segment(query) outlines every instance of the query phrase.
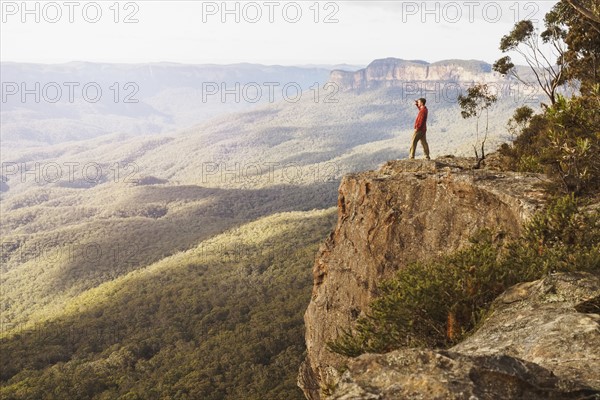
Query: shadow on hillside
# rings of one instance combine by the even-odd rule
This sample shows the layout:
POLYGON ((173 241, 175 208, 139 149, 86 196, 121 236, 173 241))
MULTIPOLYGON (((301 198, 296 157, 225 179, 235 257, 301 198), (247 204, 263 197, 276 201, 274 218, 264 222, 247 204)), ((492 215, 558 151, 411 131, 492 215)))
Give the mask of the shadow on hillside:
MULTIPOLYGON (((72 249, 69 257, 50 273, 38 289, 43 296, 50 296, 58 292, 66 292, 73 295, 153 263, 168 256, 195 246, 200 242, 234 227, 275 213, 293 211, 304 211, 327 208, 336 205, 339 180, 303 186, 283 185, 253 190, 209 188, 194 186, 164 186, 140 187, 128 201, 141 207, 146 203, 162 203, 183 202, 187 204, 168 211, 165 216, 158 218, 145 218, 137 216, 129 218, 96 219, 79 227, 88 239, 72 249)), ((78 235, 74 232, 74 242, 78 235)))
MULTIPOLYGON (((248 357, 249 346, 235 336, 227 339, 219 339, 220 331, 231 329, 242 329, 247 332, 246 326, 254 326, 249 332, 270 342, 275 338, 259 333, 265 327, 261 321, 249 317, 254 313, 262 317, 267 309, 270 321, 281 329, 301 329, 301 315, 310 292, 311 273, 306 264, 312 262, 315 254, 303 252, 309 244, 319 242, 335 220, 335 214, 328 213, 311 216, 296 223, 280 225, 270 240, 272 247, 270 252, 257 251, 252 247, 253 239, 245 237, 246 243, 232 246, 243 257, 242 261, 229 259, 211 268, 212 263, 198 256, 183 263, 172 261, 168 268, 168 274, 151 272, 132 276, 125 282, 119 283, 91 303, 85 303, 84 310, 58 318, 29 330, 19 331, 11 337, 0 339, 1 350, 7 361, 2 369, 0 379, 5 382, 20 371, 29 370, 26 374, 37 379, 35 371, 60 363, 61 367, 44 383, 54 385, 53 380, 74 375, 72 367, 88 371, 84 361, 96 360, 92 363, 99 367, 105 364, 97 360, 109 358, 110 369, 116 374, 134 374, 132 367, 137 361, 144 363, 162 350, 173 351, 175 344, 189 343, 197 350, 208 340, 223 340, 227 346, 225 353, 233 348, 242 357, 248 357), (298 313, 291 326, 289 306, 298 313), (256 276, 255 266, 267 264, 256 276), (278 325, 277 317, 290 326, 278 325), (299 265, 294 259, 303 260, 299 265)), ((277 346, 257 352, 262 358, 267 351, 282 351, 291 344, 285 341, 277 346)), ((328 187, 318 185, 311 194, 319 194, 328 187)), ((308 198, 301 209, 309 209, 314 204, 308 198)), ((104 376, 86 374, 90 380, 101 380, 104 376)), ((198 360, 204 362, 213 355, 204 353, 198 360)), ((302 342, 301 332, 294 332, 293 337, 302 342)), ((214 347, 213 352, 221 351, 219 347, 214 347)), ((271 195, 260 191, 260 195, 271 195)), ((264 208, 256 213, 266 212, 264 208)))

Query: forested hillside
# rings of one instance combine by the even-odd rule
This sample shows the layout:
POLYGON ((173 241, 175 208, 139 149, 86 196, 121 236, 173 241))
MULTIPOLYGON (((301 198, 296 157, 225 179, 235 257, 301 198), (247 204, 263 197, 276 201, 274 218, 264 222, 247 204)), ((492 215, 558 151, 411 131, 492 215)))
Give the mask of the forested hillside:
POLYGON ((310 294, 311 268, 319 242, 333 228, 335 209, 321 211, 278 213, 230 230, 213 238, 202 241, 190 250, 173 255, 75 296, 59 311, 45 317, 39 315, 32 329, 15 328, 4 334, 1 342, 3 358, 2 399, 116 399, 299 399, 303 397, 295 384, 295 373, 304 353, 302 316, 310 294))
MULTIPOLYGON (((302 313, 310 298, 310 271, 319 242, 331 232, 340 179, 346 174, 374 168, 388 160, 407 156, 415 113, 413 94, 405 86, 385 86, 334 92, 306 91, 298 102, 281 101, 211 119, 181 131, 148 136, 114 133, 79 141, 42 146, 15 147, 2 154, 2 276, 2 353, 9 361, 2 367, 2 395, 14 399, 63 398, 293 399, 302 396, 293 383, 304 352, 302 313)), ((457 99, 440 96, 430 97, 429 141, 433 156, 471 154, 479 139, 474 122, 462 119, 457 99)), ((521 105, 525 98, 501 96, 489 116, 488 150, 510 137, 505 124, 516 105, 521 105)))

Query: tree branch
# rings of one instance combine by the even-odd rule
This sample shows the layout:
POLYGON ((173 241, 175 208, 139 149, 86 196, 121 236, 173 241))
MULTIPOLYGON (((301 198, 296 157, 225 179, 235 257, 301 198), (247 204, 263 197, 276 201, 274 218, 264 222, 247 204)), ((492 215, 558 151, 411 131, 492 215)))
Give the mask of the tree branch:
POLYGON ((566 0, 578 13, 589 20, 590 20, 598 24, 600 24, 600 16, 596 15, 590 10, 586 8, 577 0, 566 0))
POLYGON ((586 8, 577 0, 566 0, 577 12, 587 20, 594 30, 600 33, 600 17, 590 10, 586 8))

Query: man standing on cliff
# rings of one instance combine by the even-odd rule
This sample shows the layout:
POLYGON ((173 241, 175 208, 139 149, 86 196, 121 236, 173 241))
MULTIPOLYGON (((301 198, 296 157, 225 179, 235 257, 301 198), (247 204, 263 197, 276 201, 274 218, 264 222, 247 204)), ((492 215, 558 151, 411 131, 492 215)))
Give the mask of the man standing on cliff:
POLYGON ((425 106, 426 102, 426 98, 419 98, 415 103, 419 111, 418 115, 415 122, 414 129, 415 129, 410 150, 410 159, 414 159, 417 143, 420 141, 423 147, 424 152, 427 160, 430 159, 428 143, 427 144, 426 135, 427 127, 426 125, 428 113, 427 107, 425 106))

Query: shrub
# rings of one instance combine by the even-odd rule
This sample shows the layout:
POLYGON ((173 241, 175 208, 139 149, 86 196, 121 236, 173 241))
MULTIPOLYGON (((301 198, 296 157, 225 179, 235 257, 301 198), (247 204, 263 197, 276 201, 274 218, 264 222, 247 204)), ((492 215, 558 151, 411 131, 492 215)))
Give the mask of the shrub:
POLYGON ((437 261, 411 264, 398 272, 394 278, 383 282, 379 288, 379 296, 371 304, 367 315, 359 318, 353 330, 344 332, 339 338, 328 344, 331 350, 340 354, 353 357, 366 352, 380 353, 407 346, 448 347, 460 341, 479 324, 494 299, 510 286, 520 282, 538 279, 550 272, 581 270, 600 274, 600 218, 598 210, 586 210, 578 205, 578 200, 572 195, 553 200, 546 210, 536 215, 526 227, 522 236, 509 241, 502 233, 483 230, 471 239, 471 246, 437 261))
POLYGON ((500 148, 500 153, 506 157, 507 168, 527 172, 546 172, 565 194, 571 192, 578 194, 596 193, 600 188, 600 113, 600 85, 597 85, 591 95, 585 98, 579 97, 568 99, 558 94, 554 105, 546 109, 544 113, 526 118, 527 124, 515 124, 519 120, 523 122, 522 116, 523 110, 518 109, 510 124, 513 130, 521 129, 520 133, 511 146, 505 145, 500 148))

